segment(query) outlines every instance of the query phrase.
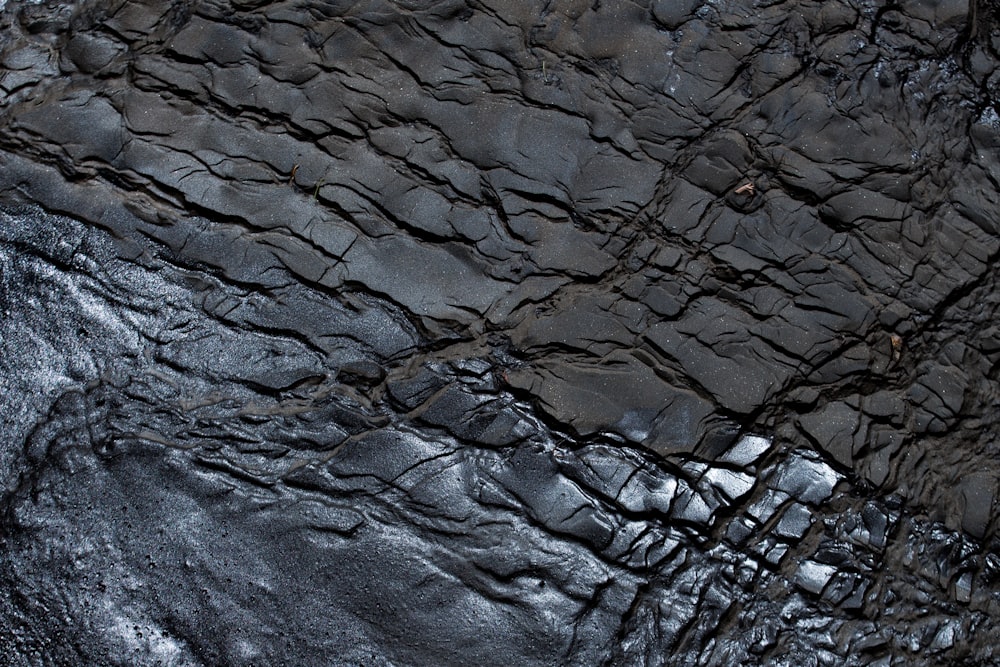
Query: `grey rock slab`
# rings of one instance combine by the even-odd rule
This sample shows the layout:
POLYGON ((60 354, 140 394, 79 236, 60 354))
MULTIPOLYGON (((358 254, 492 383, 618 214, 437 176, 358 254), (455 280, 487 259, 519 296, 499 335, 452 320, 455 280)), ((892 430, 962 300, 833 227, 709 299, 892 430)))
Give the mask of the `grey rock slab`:
POLYGON ((56 105, 41 107, 18 114, 15 127, 37 136, 42 140, 59 145, 76 161, 95 159, 108 163, 116 163, 125 146, 127 136, 122 125, 121 118, 110 101, 83 90, 67 90, 56 105))
POLYGON ((988 2, 800 3, 678 2, 172 2, 0 2, 0 441, 0 654, 13 664, 738 665, 993 664, 996 651, 995 465, 998 284, 998 11, 988 2))
POLYGON ((527 316, 511 333, 511 341, 517 348, 528 351, 537 348, 575 349, 596 356, 618 349, 630 347, 634 344, 636 336, 614 312, 613 308, 618 299, 611 295, 603 294, 597 295, 583 294, 575 298, 568 297, 555 300, 556 310, 549 315, 527 316))
POLYGON ((799 417, 799 423, 808 436, 817 442, 818 446, 833 457, 838 463, 849 468, 854 464, 854 452, 864 435, 861 430, 861 416, 858 410, 845 402, 838 401, 826 405, 820 411, 799 417))
POLYGON ((812 524, 812 513, 806 506, 799 503, 792 503, 786 508, 774 529, 775 533, 784 538, 799 539, 809 530, 812 524))
POLYGON ((842 225, 851 226, 861 224, 870 219, 879 220, 899 220, 906 217, 908 212, 904 204, 880 193, 862 189, 858 189, 835 195, 826 201, 817 209, 821 216, 833 220, 842 225))
POLYGON ((693 184, 718 196, 743 184, 748 178, 746 174, 753 159, 746 138, 737 132, 721 132, 705 141, 692 161, 684 171, 684 177, 693 184))
POLYGON ((535 368, 512 371, 507 374, 511 384, 536 396, 542 410, 583 437, 607 431, 616 433, 630 441, 642 444, 660 453, 693 451, 704 431, 705 421, 712 412, 710 405, 694 393, 674 387, 660 379, 652 369, 638 360, 623 353, 615 352, 603 363, 575 363, 553 360, 539 362, 535 368))
POLYGON ((465 248, 454 245, 429 245, 404 236, 392 236, 383 238, 360 240, 352 245, 343 258, 346 270, 344 280, 361 284, 374 293, 384 295, 418 317, 461 321, 468 320, 470 312, 483 313, 510 290, 509 286, 489 278, 476 269, 476 264, 465 248))
POLYGON ((655 351, 676 362, 695 385, 704 388, 722 407, 741 413, 750 413, 781 389, 794 372, 792 361, 756 339, 749 329, 751 325, 743 314, 716 301, 700 300, 689 307, 685 317, 674 323, 662 322, 654 325, 644 335, 655 351))
POLYGON ((833 566, 817 563, 813 561, 805 561, 799 565, 798 569, 795 575, 795 581, 797 585, 809 592, 815 594, 820 594, 834 576, 837 570, 833 566))
POLYGON ((776 471, 775 480, 771 482, 772 488, 788 494, 801 502, 815 504, 827 499, 832 495, 833 489, 841 478, 832 468, 812 454, 807 452, 796 452, 789 457, 786 463, 780 466, 776 471))
POLYGON ((963 529, 971 535, 980 539, 984 537, 993 519, 993 508, 997 491, 997 479, 991 472, 975 472, 962 479, 960 486, 963 510, 961 520, 963 529))
POLYGON ((741 466, 748 466, 755 462, 766 452, 771 448, 772 444, 768 438, 758 435, 747 434, 739 438, 732 447, 723 454, 719 460, 722 462, 735 464, 741 466))

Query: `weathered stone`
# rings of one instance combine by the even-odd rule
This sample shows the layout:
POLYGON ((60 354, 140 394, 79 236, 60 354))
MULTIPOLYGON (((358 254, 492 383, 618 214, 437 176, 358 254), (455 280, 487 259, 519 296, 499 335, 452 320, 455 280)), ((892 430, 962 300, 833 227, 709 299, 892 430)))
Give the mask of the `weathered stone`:
POLYGON ((483 665, 746 665, 993 664, 997 626, 995 536, 998 322, 1000 10, 987 0, 758 3, 714 2, 327 2, 77 0, 0 3, 0 433, 0 654, 12 665, 472 664, 483 665))

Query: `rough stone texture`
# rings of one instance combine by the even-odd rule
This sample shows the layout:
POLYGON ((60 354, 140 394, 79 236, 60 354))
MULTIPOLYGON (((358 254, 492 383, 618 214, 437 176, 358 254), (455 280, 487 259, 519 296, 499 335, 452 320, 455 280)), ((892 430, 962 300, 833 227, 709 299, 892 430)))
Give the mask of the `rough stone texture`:
POLYGON ((1000 196, 1000 6, 994 1, 746 0, 454 1, 231 0, 7 2, 0 6, 0 403, 4 415, 0 453, 0 653, 10 665, 986 665, 1000 662, 1000 544, 997 537, 1000 196))

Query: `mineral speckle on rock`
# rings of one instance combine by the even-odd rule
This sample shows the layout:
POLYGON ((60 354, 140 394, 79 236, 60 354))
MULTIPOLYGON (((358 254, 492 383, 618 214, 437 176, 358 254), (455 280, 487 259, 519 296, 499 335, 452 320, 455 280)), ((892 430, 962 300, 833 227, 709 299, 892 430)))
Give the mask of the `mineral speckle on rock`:
POLYGON ((11 0, 0 2, 0 620, 0 663, 36 665, 990 665, 1000 660, 1000 545, 997 541, 1000 198, 1000 4, 992 0, 937 2, 875 0, 443 2, 11 0))

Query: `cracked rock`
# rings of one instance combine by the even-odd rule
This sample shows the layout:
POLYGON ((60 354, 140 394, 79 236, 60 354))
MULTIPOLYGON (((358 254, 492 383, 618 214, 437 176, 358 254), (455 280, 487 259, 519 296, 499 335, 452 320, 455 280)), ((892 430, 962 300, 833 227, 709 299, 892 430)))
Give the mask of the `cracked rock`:
POLYGON ((0 0, 0 578, 0 655, 8 665, 210 666, 265 665, 994 665, 1000 567, 997 536, 1000 199, 1000 6, 993 0, 664 1, 366 2, 0 0))

